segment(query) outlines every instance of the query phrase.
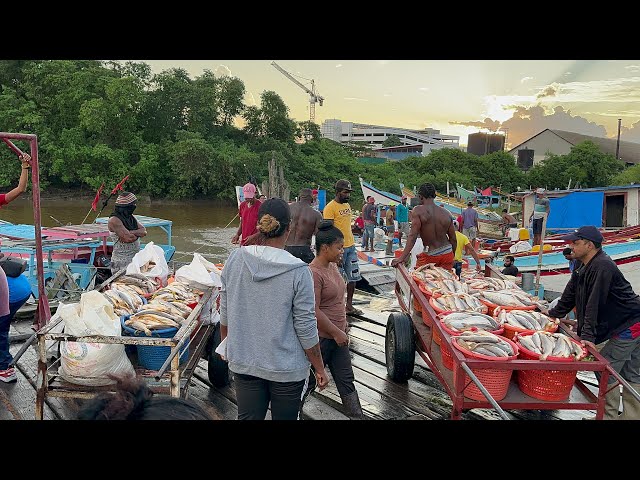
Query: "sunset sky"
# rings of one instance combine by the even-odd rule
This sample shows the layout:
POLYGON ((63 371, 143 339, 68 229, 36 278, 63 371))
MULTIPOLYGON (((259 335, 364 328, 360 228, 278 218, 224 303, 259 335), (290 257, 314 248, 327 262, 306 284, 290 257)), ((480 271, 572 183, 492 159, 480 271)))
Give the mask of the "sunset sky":
MULTIPOLYGON (((443 134, 459 135, 461 144, 466 146, 468 134, 484 129, 501 128, 507 132, 507 141, 512 147, 546 128, 573 131, 589 135, 615 137, 617 133, 617 119, 622 118, 621 139, 640 142, 640 60, 625 61, 521 60, 284 60, 274 58, 277 63, 310 87, 310 78, 315 80, 317 93, 325 97, 324 106, 316 105, 316 121, 319 125, 326 119, 336 118, 345 121, 418 129, 427 127, 439 129, 443 134)), ((290 117, 298 121, 309 120, 309 96, 270 64, 272 60, 144 60, 156 73, 169 68, 184 68, 193 78, 208 69, 219 75, 232 75, 242 79, 247 90, 245 104, 259 104, 260 93, 270 89, 279 94, 290 109, 290 117)))

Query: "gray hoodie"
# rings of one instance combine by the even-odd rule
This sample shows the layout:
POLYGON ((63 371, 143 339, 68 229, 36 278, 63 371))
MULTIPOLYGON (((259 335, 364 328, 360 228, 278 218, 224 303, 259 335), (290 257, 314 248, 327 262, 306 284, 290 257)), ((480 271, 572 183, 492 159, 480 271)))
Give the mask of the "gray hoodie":
POLYGON ((228 326, 226 351, 230 370, 236 373, 250 375, 277 382, 291 382, 308 378, 310 364, 304 351, 316 345, 319 341, 315 311, 315 299, 312 275, 307 264, 284 250, 266 246, 247 246, 233 251, 224 266, 222 274, 221 305, 221 323, 228 326))

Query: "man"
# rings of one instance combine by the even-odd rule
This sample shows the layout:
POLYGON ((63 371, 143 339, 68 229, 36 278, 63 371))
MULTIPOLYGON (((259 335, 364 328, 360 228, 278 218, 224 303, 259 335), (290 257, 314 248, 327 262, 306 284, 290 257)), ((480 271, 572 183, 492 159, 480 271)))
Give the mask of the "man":
POLYGON ((455 252, 453 265, 456 273, 459 279, 461 279, 463 252, 472 256, 476 264, 476 270, 480 272, 481 270, 481 265, 480 260, 476 251, 471 244, 469 240, 465 235, 458 231, 459 226, 457 220, 453 220, 453 224, 457 242, 457 246, 455 252))
POLYGON ((391 262, 391 266, 395 267, 404 263, 410 254, 418 236, 420 236, 426 251, 417 256, 416 267, 431 263, 449 270, 453 270, 454 253, 457 247, 457 240, 452 219, 449 212, 445 209, 435 204, 436 191, 433 184, 427 183, 420 186, 418 193, 421 204, 412 209, 412 216, 411 229, 402 255, 391 262))
POLYGON ((385 219, 388 239, 385 253, 387 255, 391 255, 393 251, 392 249, 393 245, 393 241, 395 234, 395 225, 394 221, 395 211, 395 204, 391 203, 388 207, 385 215, 385 219))
POLYGON ((505 268, 500 272, 505 275, 518 276, 519 272, 518 268, 515 265, 515 259, 512 255, 507 255, 504 260, 504 266, 505 268))
POLYGON ((402 195, 401 200, 401 204, 397 205, 396 210, 396 219, 398 223, 398 230, 399 248, 402 248, 402 237, 403 233, 408 236, 410 229, 408 214, 409 210, 407 204, 407 197, 402 195))
POLYGON ((145 227, 140 224, 134 216, 133 213, 137 206, 137 198, 132 192, 122 192, 116 199, 114 211, 109 218, 108 225, 109 231, 112 232, 112 238, 114 242, 111 259, 110 267, 113 274, 128 266, 133 258, 140 250, 140 238, 148 235, 145 227))
POLYGON ((473 246, 475 247, 475 240, 477 236, 478 228, 478 214, 473 207, 473 202, 468 202, 468 207, 462 213, 462 233, 471 241, 473 246))
POLYGON ((363 235, 363 248, 365 252, 367 249, 367 244, 370 244, 369 252, 374 252, 374 231, 376 224, 376 219, 377 211, 374 197, 368 195, 367 202, 363 207, 363 218, 365 231, 363 235))
POLYGON ((255 198, 256 188, 252 183, 248 183, 243 186, 243 191, 244 201, 240 204, 239 211, 240 223, 236 232, 231 241, 232 244, 239 244, 241 235, 243 244, 251 235, 257 234, 257 229, 258 211, 262 203, 255 198))
POLYGON ((462 223, 463 221, 462 212, 457 216, 456 220, 458 224, 458 232, 459 230, 462 234, 462 223))
MULTIPOLYGON (((606 343, 600 350, 600 354, 610 362, 612 368, 622 376, 640 394, 640 297, 636 294, 615 263, 602 249, 603 236, 595 226, 584 226, 562 239, 571 243, 573 256, 584 264, 574 271, 556 306, 548 311, 549 316, 557 318, 563 317, 576 307, 577 324, 577 333, 584 345, 596 350, 600 348, 600 344, 606 343)), ((622 395, 624 412, 620 418, 629 419, 640 419, 640 403, 625 388, 622 395)), ((617 386, 609 391, 605 398, 605 419, 617 419, 620 400, 619 390, 617 386)), ((609 387, 617 382, 610 376, 609 387)))
POLYGON ((503 223, 499 226, 501 226, 503 236, 507 234, 506 233, 507 229, 512 228, 516 228, 517 226, 517 221, 513 216, 508 213, 507 209, 503 209, 502 211, 502 215, 503 223))
POLYGON ((335 198, 325 206, 323 213, 324 219, 331 220, 336 227, 341 231, 344 237, 343 253, 340 269, 347 282, 347 288, 346 311, 347 315, 362 315, 362 311, 353 307, 352 302, 355 289, 355 285, 361 278, 356 250, 354 237, 351 231, 351 208, 348 202, 352 191, 351 184, 348 180, 342 179, 337 182, 335 186, 336 192, 335 198))
POLYGON ((533 221, 532 227, 534 236, 534 245, 540 245, 541 241, 542 227, 544 218, 548 218, 550 211, 550 201, 544 194, 544 188, 538 188, 536 191, 536 195, 533 214, 529 217, 529 222, 533 221))
POLYGON ((314 210, 319 211, 318 191, 317 189, 313 189, 312 192, 312 199, 313 197, 312 207, 314 210))
POLYGON ((571 248, 569 247, 568 247, 563 250, 563 254, 565 258, 569 263, 569 267, 570 273, 573 273, 580 265, 581 267, 581 262, 575 258, 575 257, 571 248))
POLYGON ((314 254, 311 248, 312 237, 317 231, 318 226, 322 220, 322 215, 317 211, 312 208, 313 197, 312 196, 312 190, 308 188, 302 188, 299 193, 299 200, 290 205, 291 217, 291 224, 289 236, 286 241, 285 250, 308 264, 315 258, 314 254))
POLYGON ((267 200, 267 197, 264 195, 260 195, 258 199, 259 202, 261 203, 267 200))

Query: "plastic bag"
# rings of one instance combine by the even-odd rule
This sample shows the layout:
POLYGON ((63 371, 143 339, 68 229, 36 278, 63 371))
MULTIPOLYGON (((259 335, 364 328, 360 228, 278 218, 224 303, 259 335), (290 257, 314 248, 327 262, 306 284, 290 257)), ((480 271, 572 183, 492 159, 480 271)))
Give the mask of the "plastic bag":
POLYGON ((176 271, 175 276, 176 281, 180 281, 202 290, 206 290, 211 287, 221 287, 222 285, 220 276, 221 272, 215 265, 207 260, 201 254, 195 253, 192 261, 189 265, 185 265, 181 267, 176 271))
MULTIPOLYGON (((134 369, 125 353, 125 345, 119 344, 91 343, 64 341, 60 344, 61 358, 60 374, 66 380, 72 383, 83 385, 96 386, 111 384, 115 382, 108 378, 106 374, 121 375, 135 375, 134 369)), ((56 314, 63 318, 65 333, 76 336, 96 335, 117 336, 121 334, 120 318, 114 313, 112 305, 98 291, 90 291, 82 295, 79 303, 60 306, 56 314)))
POLYGON ((513 245, 509 248, 510 253, 515 253, 529 251, 533 248, 532 247, 530 243, 525 241, 519 241, 519 242, 513 245))
POLYGON ((226 361, 227 353, 227 338, 229 337, 225 337, 215 350, 215 354, 216 353, 221 356, 222 360, 226 361))
POLYGON ((169 269, 165 258, 163 249, 150 241, 140 252, 136 253, 131 262, 127 267, 126 274, 140 274, 152 278, 160 278, 162 285, 166 285, 169 269), (149 262, 156 263, 149 270, 149 262))

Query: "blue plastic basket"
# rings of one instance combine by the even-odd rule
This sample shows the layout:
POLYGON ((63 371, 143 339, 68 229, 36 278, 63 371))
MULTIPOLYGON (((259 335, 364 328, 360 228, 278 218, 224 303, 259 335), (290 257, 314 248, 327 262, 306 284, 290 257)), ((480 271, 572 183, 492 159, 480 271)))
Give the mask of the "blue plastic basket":
MULTIPOLYGON (((162 366, 170 354, 172 346, 137 345, 138 365, 149 370, 159 370, 162 366)), ((151 337, 147 336, 143 331, 139 331, 127 326, 124 322, 130 318, 130 315, 121 316, 121 323, 123 331, 123 335, 149 338, 173 338, 178 330, 175 326, 165 329, 153 330, 151 337)), ((180 348, 180 362, 181 364, 187 361, 189 354, 188 344, 186 343, 180 348)))

